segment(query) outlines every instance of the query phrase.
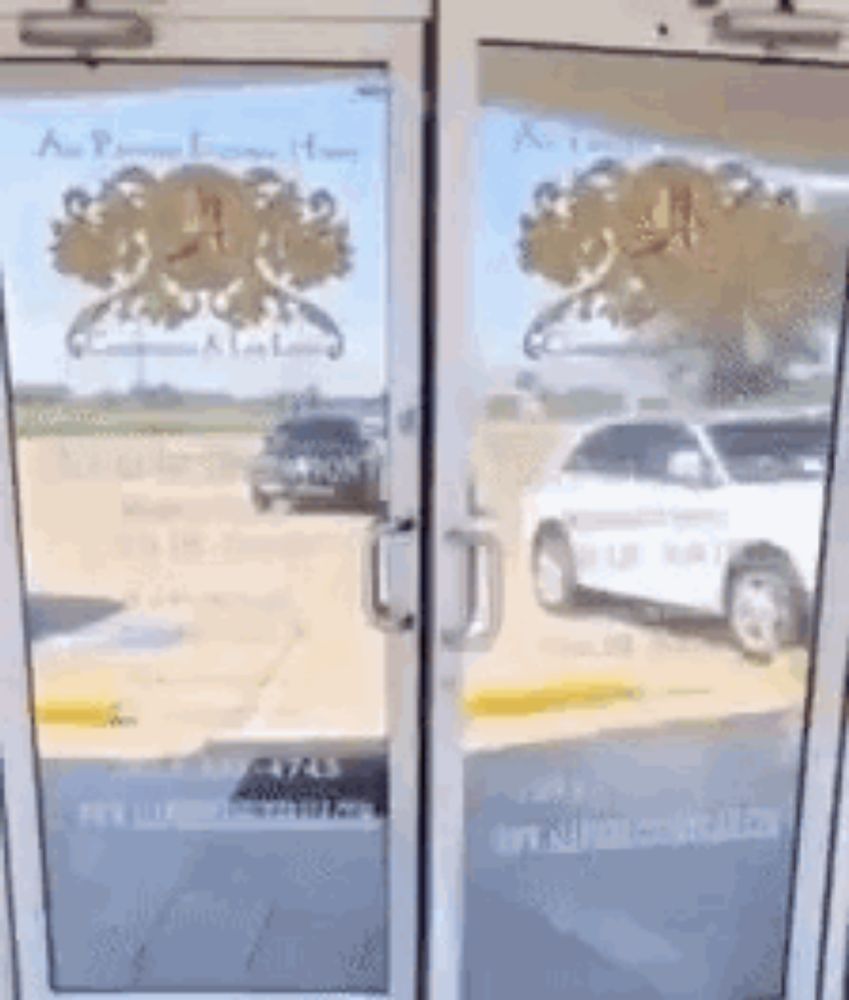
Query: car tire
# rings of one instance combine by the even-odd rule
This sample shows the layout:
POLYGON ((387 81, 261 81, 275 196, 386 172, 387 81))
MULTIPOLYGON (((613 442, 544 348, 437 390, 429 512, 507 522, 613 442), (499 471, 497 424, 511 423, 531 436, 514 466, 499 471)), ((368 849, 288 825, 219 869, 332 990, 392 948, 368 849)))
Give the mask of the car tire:
POLYGON ((736 644, 747 658, 757 662, 768 663, 773 660, 781 648, 801 640, 803 631, 803 603, 800 585, 789 561, 779 555, 761 557, 747 561, 733 570, 728 587, 727 614, 730 630, 736 644))
POLYGON ((270 496, 254 485, 251 489, 251 501, 254 508, 257 512, 263 513, 269 511, 272 505, 272 500, 270 496))
POLYGON ((539 605, 547 611, 563 614, 577 603, 578 590, 573 551, 568 537, 563 530, 555 528, 544 528, 537 533, 534 540, 532 554, 532 572, 535 595, 539 605))

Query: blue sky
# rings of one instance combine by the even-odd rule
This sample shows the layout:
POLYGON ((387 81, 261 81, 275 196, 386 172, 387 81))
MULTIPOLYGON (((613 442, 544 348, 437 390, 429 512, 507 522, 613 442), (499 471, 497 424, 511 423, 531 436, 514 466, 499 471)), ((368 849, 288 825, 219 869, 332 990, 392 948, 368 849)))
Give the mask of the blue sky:
MULTIPOLYGON (((138 365, 132 358, 69 360, 64 347, 65 333, 80 309, 96 300, 98 290, 54 271, 49 252, 52 220, 62 216, 62 192, 75 185, 94 193, 117 168, 137 163, 161 175, 192 159, 192 135, 201 135, 204 160, 237 173, 260 162, 298 180, 306 192, 323 186, 333 193, 351 229, 355 268, 346 278, 309 291, 308 296, 333 316, 346 335, 346 351, 342 358, 291 356, 271 360, 174 358, 148 359, 145 380, 252 395, 316 383, 328 392, 372 394, 384 385, 384 349, 387 336, 387 131, 390 101, 385 93, 362 93, 362 84, 381 84, 380 71, 368 70, 355 80, 300 76, 288 83, 183 87, 178 90, 68 99, 11 102, 0 105, 5 152, 0 163, 5 267, 13 374, 17 382, 66 382, 79 392, 128 387, 137 379, 138 365), (272 160, 229 155, 245 146, 272 152, 272 160), (348 151, 344 159, 320 154, 328 149, 348 151)), ((530 207, 533 190, 542 181, 569 177, 604 155, 633 161, 673 150, 655 137, 606 129, 604 123, 567 117, 541 119, 512 109, 485 107, 479 114, 475 217, 475 335, 480 357, 495 379, 528 365, 522 355, 522 334, 538 309, 558 297, 556 289, 519 271, 516 257, 520 215, 530 207)), ((849 191, 842 179, 810 176, 761 165, 760 170, 806 191, 821 187, 849 191)), ((211 318, 168 336, 185 341, 225 329, 211 318)), ((581 327, 582 339, 610 341, 622 335, 598 321, 581 327)), ((704 144, 674 150, 711 161, 729 154, 704 144)), ((135 330, 110 330, 111 338, 132 340, 135 330)))

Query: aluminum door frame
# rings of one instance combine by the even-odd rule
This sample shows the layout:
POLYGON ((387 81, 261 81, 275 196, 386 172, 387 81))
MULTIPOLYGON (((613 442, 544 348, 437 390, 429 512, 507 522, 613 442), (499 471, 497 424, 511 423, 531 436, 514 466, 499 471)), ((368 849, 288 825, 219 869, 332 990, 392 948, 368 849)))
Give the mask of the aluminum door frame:
MULTIPOLYGON (((104 50, 98 54, 103 61, 149 64, 151 75, 176 63, 384 65, 391 82, 387 172, 389 179, 387 370, 391 382, 390 419, 393 458, 388 482, 392 515, 420 524, 421 434, 408 431, 410 415, 421 408, 422 250, 422 26, 414 21, 372 22, 293 21, 280 18, 234 18, 232 2, 220 1, 226 17, 205 17, 202 32, 196 20, 154 16, 156 46, 128 57, 125 52, 104 50)), ((50 989, 36 769, 27 642, 25 632, 14 475, 14 448, 10 436, 7 371, 0 381, 0 595, 0 646, 5 652, 0 678, 5 746, 11 891, 20 1000, 43 1000, 60 995, 70 1000, 82 1000, 91 995, 50 989)), ((391 1000, 414 1000, 418 981, 419 787, 419 732, 420 624, 406 632, 387 636, 386 651, 390 762, 390 847, 388 900, 390 991, 391 1000)), ((19 41, 17 20, 0 17, 0 61, 13 76, 15 64, 40 64, 46 86, 62 83, 64 66, 80 64, 53 50, 37 51, 19 41)), ((418 603, 418 546, 408 547, 407 567, 413 600, 418 603)), ((228 996, 250 996, 251 1000, 300 994, 227 991, 228 996)), ((222 995, 185 992, 157 992, 161 1000, 222 995)), ((105 1000, 147 996, 143 993, 97 992, 105 1000)), ((308 994, 349 1000, 366 994, 308 994)), ((205 11, 215 12, 215 0, 208 0, 205 11)))
MULTIPOLYGON (((108 11, 138 9, 141 13, 154 19, 194 18, 200 20, 217 20, 224 17, 241 20, 256 17, 278 21, 282 19, 318 22, 348 21, 373 22, 419 22, 431 16, 432 0, 153 0, 149 2, 126 0, 89 0, 88 7, 94 11, 108 11)), ((21 10, 56 12, 71 5, 60 0, 0 0, 0 18, 17 18, 21 10)))
POLYGON ((14 927, 11 903, 11 892, 9 882, 9 858, 5 796, 5 789, 0 798, 0 994, 16 1000, 19 995, 17 977, 17 966, 14 945, 14 927))
MULTIPOLYGON (((480 47, 486 44, 738 59, 838 65, 849 63, 849 19, 838 50, 798 46, 766 51, 762 45, 719 42, 713 37, 711 20, 722 7, 698 7, 680 0, 596 0, 590 4, 555 3, 545 0, 503 5, 484 0, 445 1, 437 9, 437 119, 438 123, 436 277, 436 398, 433 422, 435 494, 433 499, 429 594, 433 610, 430 721, 433 748, 427 762, 431 832, 428 854, 430 1000, 462 1000, 464 857, 462 680, 464 656, 443 640, 455 628, 463 603, 453 533, 472 526, 465 488, 470 471, 467 449, 475 420, 466 374, 474 363, 473 282, 475 188, 475 124, 479 110, 478 60, 480 47)), ((819 993, 830 872, 832 819, 836 806, 849 640, 849 613, 841 609, 841 594, 849 593, 849 531, 841 537, 838 525, 849 523, 849 442, 844 427, 849 418, 849 384, 842 360, 838 374, 840 422, 822 555, 820 612, 808 699, 785 994, 783 1000, 846 1000, 832 985, 827 993, 819 993)), ((775 12, 775 0, 750 0, 740 8, 775 12)), ((849 877, 849 832, 844 836, 841 871, 849 877)), ((843 937, 849 912, 849 883, 843 895, 843 937)), ((816 10, 837 13, 837 0, 825 0, 816 10)), ((849 776, 843 783, 849 801, 849 776)), ((849 820, 848 800, 843 830, 849 820)))

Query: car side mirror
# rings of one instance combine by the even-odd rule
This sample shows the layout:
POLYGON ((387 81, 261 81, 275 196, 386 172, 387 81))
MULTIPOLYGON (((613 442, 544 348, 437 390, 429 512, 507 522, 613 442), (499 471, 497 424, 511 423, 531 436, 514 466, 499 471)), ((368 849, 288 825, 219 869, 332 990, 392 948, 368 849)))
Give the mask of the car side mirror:
POLYGON ((702 453, 695 449, 683 449, 670 454, 667 465, 667 473, 669 478, 675 482, 694 487, 705 487, 710 485, 709 471, 702 453))

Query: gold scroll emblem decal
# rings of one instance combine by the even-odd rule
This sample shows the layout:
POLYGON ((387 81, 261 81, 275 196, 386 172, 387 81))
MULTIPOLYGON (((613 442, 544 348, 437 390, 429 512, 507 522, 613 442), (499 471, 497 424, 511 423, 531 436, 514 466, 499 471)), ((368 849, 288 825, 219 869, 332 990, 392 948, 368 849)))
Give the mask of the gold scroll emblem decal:
POLYGON ((526 272, 542 277, 560 288, 562 296, 535 316, 524 337, 525 354, 539 359, 558 340, 550 333, 560 324, 598 319, 632 332, 655 324, 655 336, 685 338, 743 366, 777 362, 808 349, 812 324, 831 310, 841 281, 835 275, 835 249, 817 217, 801 211, 795 189, 769 184, 745 163, 729 162, 711 168, 669 157, 636 166, 605 159, 564 182, 548 182, 537 187, 532 208, 520 218, 519 263, 526 272))
POLYGON ((65 218, 53 223, 55 268, 62 274, 72 275, 104 291, 104 295, 79 313, 66 336, 70 354, 82 357, 103 334, 106 324, 144 321, 171 331, 207 312, 237 332, 271 322, 286 325, 300 319, 318 333, 329 357, 341 355, 344 341, 335 321, 301 292, 347 274, 351 266, 348 224, 338 218, 334 198, 323 189, 304 196, 295 182, 286 180, 270 169, 254 169, 239 177, 210 166, 192 165, 176 169, 160 178, 138 167, 125 169, 106 180, 94 198, 81 188, 73 188, 64 195, 65 218))

